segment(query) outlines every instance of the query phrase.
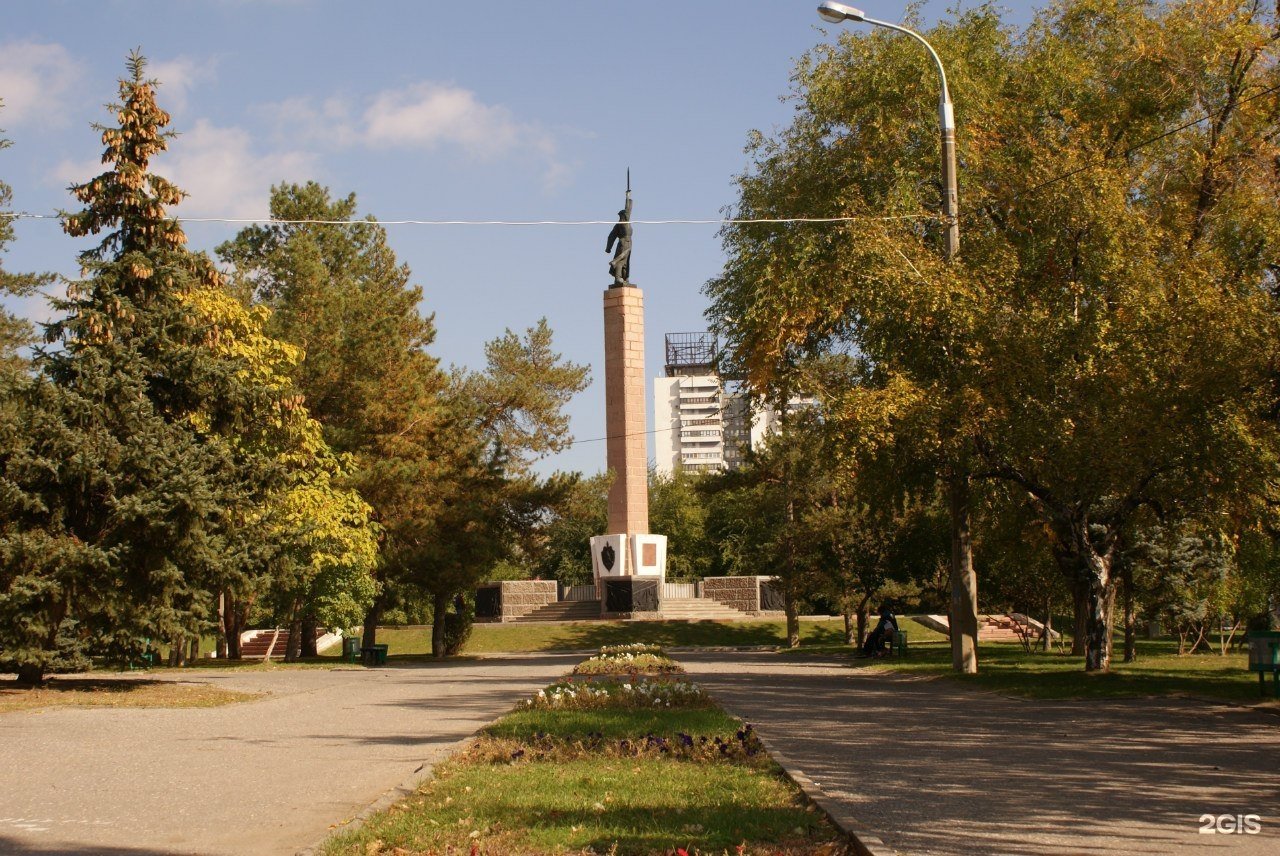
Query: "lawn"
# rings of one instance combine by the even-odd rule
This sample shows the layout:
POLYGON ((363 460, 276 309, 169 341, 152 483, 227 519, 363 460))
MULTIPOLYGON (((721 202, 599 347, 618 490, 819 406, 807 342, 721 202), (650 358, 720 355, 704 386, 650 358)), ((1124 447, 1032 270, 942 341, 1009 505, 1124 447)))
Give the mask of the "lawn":
POLYGON ((233 691, 198 683, 180 681, 115 678, 52 677, 38 688, 18 688, 13 682, 0 679, 0 713, 56 707, 175 708, 220 706, 260 698, 259 694, 233 691))
POLYGON ((468 747, 435 769, 435 776, 407 799, 373 816, 358 828, 337 834, 321 848, 327 856, 424 853, 491 854, 623 854, 678 853, 790 854, 812 856, 850 852, 846 843, 763 750, 751 727, 719 710, 702 692, 679 677, 666 675, 634 681, 579 678, 554 684, 482 731, 468 747))
POLYGON ((979 674, 962 676, 952 672, 950 648, 939 643, 912 647, 903 661, 890 658, 857 662, 868 668, 887 669, 908 673, 941 675, 984 690, 1039 699, 1137 697, 1145 696, 1182 695, 1217 699, 1239 703, 1260 703, 1257 674, 1247 671, 1247 656, 1242 653, 1220 656, 1216 654, 1178 655, 1176 640, 1138 640, 1136 662, 1121 663, 1119 643, 1109 673, 1084 673, 1083 657, 1056 653, 1028 653, 1017 643, 987 643, 979 648, 979 674))
MULTIPOLYGON (((780 619, 739 621, 597 621, 562 623, 476 624, 464 650, 466 654, 513 652, 586 651, 604 646, 631 643, 657 644, 669 648, 694 647, 764 647, 785 645, 785 622, 780 619)), ((419 657, 430 653, 431 627, 379 628, 378 641, 389 645, 391 657, 419 657)), ((801 646, 843 646, 843 621, 838 618, 807 618, 801 620, 801 646)), ((900 623, 912 642, 945 638, 909 619, 902 619, 900 623)))

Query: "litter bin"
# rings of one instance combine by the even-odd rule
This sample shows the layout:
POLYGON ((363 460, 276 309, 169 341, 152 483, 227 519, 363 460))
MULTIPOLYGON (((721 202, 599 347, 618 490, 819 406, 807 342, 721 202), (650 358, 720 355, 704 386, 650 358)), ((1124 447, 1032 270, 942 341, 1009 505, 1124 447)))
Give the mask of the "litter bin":
POLYGON ((1265 677, 1268 672, 1272 674, 1274 683, 1273 690, 1276 697, 1280 699, 1280 631, 1261 631, 1248 634, 1249 652, 1248 670, 1259 672, 1260 693, 1265 696, 1265 677))
POLYGON ((342 650, 342 655, 345 662, 352 663, 356 663, 359 655, 359 638, 352 636, 344 636, 342 640, 343 645, 342 650))
POLYGON ((361 647, 361 652, 363 664, 368 667, 385 665, 387 661, 388 650, 389 646, 385 644, 379 644, 377 645, 361 647))

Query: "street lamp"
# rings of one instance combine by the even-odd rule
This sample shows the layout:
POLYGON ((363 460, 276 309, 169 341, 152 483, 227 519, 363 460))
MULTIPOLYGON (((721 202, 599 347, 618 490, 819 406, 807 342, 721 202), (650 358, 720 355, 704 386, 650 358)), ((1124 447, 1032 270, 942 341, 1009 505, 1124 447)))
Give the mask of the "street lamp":
POLYGON ((896 24, 867 17, 863 11, 841 3, 824 0, 817 9, 819 15, 825 22, 840 23, 847 21, 860 22, 882 27, 908 35, 924 46, 934 61, 939 75, 941 87, 939 106, 939 114, 942 150, 943 207, 947 225, 945 252, 946 260, 951 261, 957 257, 959 250, 958 195, 957 191, 954 113, 943 65, 935 50, 920 34, 896 24))
MULTIPOLYGON (((948 501, 951 520, 952 554, 951 570, 952 606, 951 610, 953 667, 958 671, 972 673, 977 672, 977 599, 976 578, 973 572, 969 504, 969 476, 964 467, 956 467, 948 477, 948 501)), ((949 263, 957 260, 959 249, 958 197, 957 192, 954 115, 944 68, 939 57, 930 44, 916 32, 892 23, 869 18, 860 10, 841 3, 825 0, 817 8, 822 19, 831 23, 854 21, 887 28, 910 36, 924 46, 934 60, 941 83, 939 110, 942 150, 943 209, 946 220, 945 258, 949 263)))

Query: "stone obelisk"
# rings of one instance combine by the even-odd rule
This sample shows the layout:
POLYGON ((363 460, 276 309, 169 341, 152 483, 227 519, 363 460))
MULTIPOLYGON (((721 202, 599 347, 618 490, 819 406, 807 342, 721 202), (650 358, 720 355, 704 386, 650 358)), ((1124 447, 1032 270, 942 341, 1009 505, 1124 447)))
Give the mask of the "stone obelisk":
POLYGON ((626 203, 606 242, 606 252, 615 252, 609 268, 615 282, 603 294, 604 320, 607 463, 614 476, 608 496, 608 533, 591 538, 593 570, 602 599, 602 612, 609 614, 657 614, 666 563, 666 537, 649 533, 647 480, 648 476, 646 401, 646 377, 644 367, 644 303, 642 291, 629 281, 632 234, 631 219, 632 203, 628 172, 626 203))
POLYGON ((608 495, 608 533, 648 534, 646 379, 644 368, 644 310, 643 293, 637 286, 608 288, 604 293, 605 382, 607 439, 607 464, 615 476, 608 495))

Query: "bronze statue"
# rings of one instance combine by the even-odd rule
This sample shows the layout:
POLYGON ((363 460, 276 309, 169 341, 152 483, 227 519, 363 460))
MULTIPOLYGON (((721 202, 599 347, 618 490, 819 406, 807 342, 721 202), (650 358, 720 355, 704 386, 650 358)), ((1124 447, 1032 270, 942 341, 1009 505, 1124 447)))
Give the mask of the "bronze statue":
POLYGON ((615 278, 612 287, 622 287, 629 286, 630 260, 632 245, 632 229, 631 222, 632 201, 628 169, 625 208, 619 212, 619 220, 613 227, 606 242, 606 252, 614 252, 614 256, 609 266, 610 274, 615 278), (614 250, 615 240, 617 244, 616 252, 614 250))

